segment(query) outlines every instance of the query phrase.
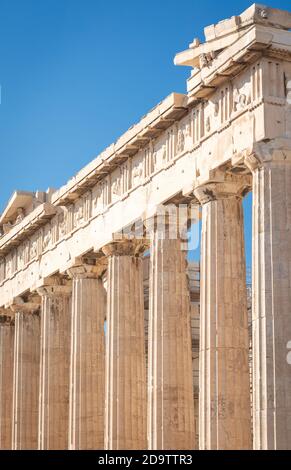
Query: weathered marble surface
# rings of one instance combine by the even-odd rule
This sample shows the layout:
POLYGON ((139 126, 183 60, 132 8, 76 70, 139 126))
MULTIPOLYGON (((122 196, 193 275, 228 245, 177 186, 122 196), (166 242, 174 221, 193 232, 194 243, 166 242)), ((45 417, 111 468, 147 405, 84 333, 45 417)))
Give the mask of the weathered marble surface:
POLYGON ((291 64, 291 13, 254 4, 240 15, 205 28, 205 43, 195 38, 187 50, 176 55, 175 64, 192 67, 185 95, 172 93, 60 189, 31 193, 16 191, 0 218, 0 446, 18 449, 68 447, 72 449, 177 448, 194 447, 198 432, 201 449, 251 448, 250 411, 253 415, 253 444, 256 449, 291 449, 291 403, 290 362, 291 326, 290 261, 291 64), (252 397, 251 404, 248 364, 248 337, 242 209, 242 198, 252 189, 253 195, 252 397), (197 292, 191 318, 186 266, 181 241, 183 231, 202 216, 202 258, 200 312, 197 292), (162 207, 166 212, 167 225, 179 205, 179 229, 175 237, 156 238, 148 228, 162 207), (148 309, 144 311, 141 251, 150 248, 150 261, 148 309), (198 321, 200 314, 199 380, 198 375, 198 340, 192 341, 192 357, 190 330, 198 321), (200 411, 198 424, 196 411, 198 400, 200 411), (52 426, 58 429, 59 436, 50 430, 52 426), (193 370, 195 378, 194 397, 192 376, 193 370))

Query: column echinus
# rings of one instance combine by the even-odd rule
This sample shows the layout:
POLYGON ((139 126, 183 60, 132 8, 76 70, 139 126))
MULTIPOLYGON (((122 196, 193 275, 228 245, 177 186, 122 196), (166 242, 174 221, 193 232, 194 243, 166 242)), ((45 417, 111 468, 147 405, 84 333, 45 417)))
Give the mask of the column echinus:
POLYGON ((143 273, 142 254, 145 247, 142 241, 128 240, 122 240, 108 244, 102 249, 108 260, 107 283, 107 319, 106 342, 106 383, 105 416, 105 449, 110 450, 141 450, 147 448, 146 435, 146 368, 144 320, 143 273))
POLYGON ((252 448, 251 435, 251 422, 248 325, 243 213, 242 201, 244 193, 249 189, 251 182, 249 177, 236 179, 230 176, 223 182, 211 182, 196 189, 194 193, 202 206, 201 270, 200 279, 201 298, 200 315, 199 420, 199 446, 201 450, 243 450, 252 448))
POLYGON ((159 216, 151 221, 147 221, 147 229, 151 240, 150 255, 149 328, 148 359, 148 435, 149 449, 156 450, 195 449, 195 426, 192 361, 190 307, 190 295, 188 286, 186 253, 183 239, 181 239, 177 223, 178 219, 173 216, 174 221, 167 217, 159 216))
POLYGON ((70 353, 70 325, 71 303, 71 289, 70 285, 62 285, 62 280, 58 278, 52 280, 52 284, 41 288, 37 290, 42 299, 41 318, 40 370, 39 415, 38 449, 42 450, 63 450, 68 448, 68 426, 69 404, 69 375, 70 353))
POLYGON ((278 142, 274 141, 267 144, 262 144, 247 156, 246 163, 252 171, 253 177, 253 320, 253 418, 254 448, 273 450, 283 449, 291 450, 291 367, 287 360, 291 338, 291 197, 291 149, 278 142))
POLYGON ((12 450, 36 450, 38 446, 38 415, 39 393, 40 347, 40 303, 36 302, 24 302, 19 299, 11 307, 15 313, 14 361, 13 374, 13 398, 12 421, 12 450))
POLYGON ((106 311, 106 293, 101 279, 105 269, 103 265, 94 263, 92 264, 82 264, 69 269, 68 273, 72 280, 72 300, 71 335, 70 382, 69 415, 69 450, 104 450, 104 400, 105 378, 105 349, 104 326, 106 311))
POLYGON ((1 310, 0 313, 0 450, 11 450, 12 446, 12 405, 13 375, 13 365, 14 343, 14 322, 10 310, 1 310))

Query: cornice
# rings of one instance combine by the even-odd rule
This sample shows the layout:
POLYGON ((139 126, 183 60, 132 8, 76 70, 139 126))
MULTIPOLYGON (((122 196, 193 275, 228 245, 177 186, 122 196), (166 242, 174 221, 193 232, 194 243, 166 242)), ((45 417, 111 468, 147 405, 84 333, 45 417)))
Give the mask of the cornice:
POLYGON ((71 180, 64 186, 54 193, 52 199, 52 203, 58 206, 65 205, 73 201, 77 198, 98 181, 111 172, 125 160, 137 153, 143 147, 149 143, 151 139, 156 138, 172 125, 176 121, 181 119, 187 112, 187 96, 182 94, 172 93, 144 117, 143 117, 139 123, 133 126, 122 136, 117 141, 117 142, 109 147, 81 171, 71 180))
POLYGON ((14 247, 19 245, 21 242, 38 228, 43 225, 55 215, 57 211, 56 207, 49 203, 44 203, 39 206, 27 216, 18 224, 15 226, 6 234, 0 239, 0 256, 4 255, 8 252, 14 247))

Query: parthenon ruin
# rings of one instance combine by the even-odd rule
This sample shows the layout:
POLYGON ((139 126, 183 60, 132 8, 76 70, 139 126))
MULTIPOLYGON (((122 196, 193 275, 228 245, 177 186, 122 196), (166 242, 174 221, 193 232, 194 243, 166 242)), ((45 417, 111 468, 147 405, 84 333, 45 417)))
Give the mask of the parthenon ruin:
POLYGON ((0 449, 41 449, 172 450, 291 449, 291 362, 287 359, 291 348, 291 13, 255 4, 239 15, 205 28, 205 42, 194 39, 188 49, 176 55, 174 64, 191 68, 186 94, 171 94, 60 189, 34 193, 16 190, 0 217, 0 449), (243 198, 252 191, 253 209, 252 313, 248 319, 244 231, 243 198), (187 262, 187 243, 190 226, 198 228, 202 219, 200 263, 187 262))

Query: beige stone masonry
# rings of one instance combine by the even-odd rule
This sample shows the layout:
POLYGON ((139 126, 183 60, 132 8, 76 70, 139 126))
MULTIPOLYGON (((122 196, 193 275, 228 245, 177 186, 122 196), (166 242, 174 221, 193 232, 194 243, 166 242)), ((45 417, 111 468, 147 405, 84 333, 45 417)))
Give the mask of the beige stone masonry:
POLYGON ((232 178, 224 183, 211 183, 196 189, 195 194, 202 205, 201 281, 200 341, 199 410, 199 444, 201 450, 251 449, 250 385, 248 355, 249 349, 246 280, 243 223, 242 196, 245 189, 243 181, 232 178))
POLYGON ((0 317, 0 450, 10 450, 12 446, 12 398, 11 400, 13 389, 13 364, 14 342, 14 323, 10 316, 1 316, 0 317))
POLYGON ((181 240, 176 235, 174 239, 169 238, 169 233, 175 234, 176 228, 172 229, 166 228, 165 233, 161 234, 157 227, 153 227, 151 246, 150 277, 149 321, 148 395, 148 441, 149 449, 169 450, 180 449, 193 449, 195 445, 195 429, 192 364, 190 313, 190 300, 186 274, 186 254, 182 249, 181 240))
MULTIPOLYGON (((291 449, 291 164, 291 13, 255 4, 242 13, 205 28, 205 42, 194 39, 186 50, 176 55, 175 64, 191 67, 186 94, 172 93, 62 187, 44 192, 15 191, 0 217, 0 447, 18 449, 150 449, 157 450, 194 449, 199 433, 200 449, 291 449), (242 200, 251 189, 253 193, 253 288, 248 283, 249 321, 248 326, 242 200), (202 218, 201 309, 199 303, 199 271, 187 280, 186 271, 187 241, 184 233, 199 220, 196 210, 202 218), (142 283, 143 252, 149 248, 150 239, 150 281, 142 283), (191 351, 190 299, 195 305, 192 310, 192 356, 191 351), (195 280, 197 284, 189 300, 189 285, 195 280), (172 218, 178 206, 180 211, 176 221, 172 218), (252 289, 252 336, 250 307, 252 289), (3 319, 12 313, 12 323, 3 319), (199 401, 199 424, 196 415, 199 401), (70 306, 69 284, 72 289, 70 306), (194 376, 194 404, 192 372, 194 376)), ((198 242, 198 231, 190 242, 198 242)))
POLYGON ((69 449, 74 450, 91 450, 104 448, 104 424, 105 350, 104 327, 106 312, 106 295, 100 275, 105 271, 103 266, 84 265, 70 269, 69 273, 73 280, 72 301, 71 334, 70 379, 69 433, 69 449))
POLYGON ((56 284, 37 290, 42 298, 41 321, 41 337, 40 378, 39 409, 38 449, 42 450, 60 450, 68 448, 69 393, 70 353, 71 290, 70 286, 56 284))
POLYGON ((142 242, 129 241, 125 240, 108 245, 103 250, 108 258, 107 317, 106 346, 106 391, 105 414, 105 448, 109 450, 129 450, 134 449, 141 450, 147 448, 146 433, 146 368, 144 326, 143 275, 142 260, 142 253, 144 246, 142 242))
POLYGON ((112 233, 118 232, 140 218, 149 209, 177 198, 184 200, 192 195, 201 178, 205 180, 211 172, 219 167, 236 173, 246 171, 241 160, 242 153, 256 142, 281 136, 290 137, 290 114, 286 98, 290 80, 291 33, 268 22, 258 23, 255 17, 249 29, 243 27, 238 31, 243 35, 239 39, 214 51, 216 57, 203 60, 200 69, 194 68, 189 82, 189 96, 173 95, 161 103, 120 139, 117 145, 113 145, 74 177, 62 188, 54 192, 50 200, 52 212, 26 213, 24 219, 0 239, 0 306, 10 305, 12 298, 42 286, 46 279, 58 272, 63 273, 73 266, 74 259, 92 250, 97 252, 112 240, 112 233))

